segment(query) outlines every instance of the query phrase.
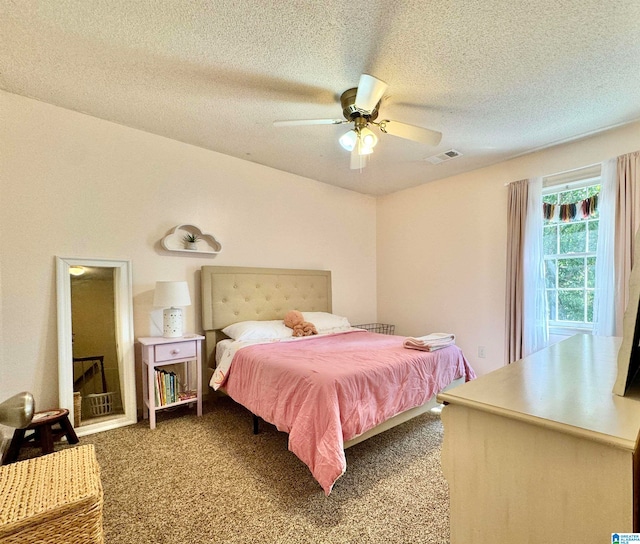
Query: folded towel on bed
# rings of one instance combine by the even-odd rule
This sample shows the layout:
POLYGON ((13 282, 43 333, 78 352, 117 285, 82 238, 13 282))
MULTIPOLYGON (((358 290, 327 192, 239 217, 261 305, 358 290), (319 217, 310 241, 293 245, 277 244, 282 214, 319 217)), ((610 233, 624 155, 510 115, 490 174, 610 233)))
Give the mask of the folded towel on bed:
POLYGON ((448 333, 433 333, 431 334, 419 337, 409 337, 404 340, 403 345, 406 348, 427 351, 433 351, 447 347, 451 345, 455 344, 455 335, 448 333))

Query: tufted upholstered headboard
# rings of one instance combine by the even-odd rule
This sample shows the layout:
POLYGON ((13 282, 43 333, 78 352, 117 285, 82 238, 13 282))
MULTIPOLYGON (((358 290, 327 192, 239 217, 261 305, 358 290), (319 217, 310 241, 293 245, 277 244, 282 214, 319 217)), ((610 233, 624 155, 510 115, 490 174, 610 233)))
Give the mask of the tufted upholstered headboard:
POLYGON ((205 332, 206 352, 205 367, 213 368, 215 364, 214 354, 216 343, 226 337, 220 330, 235 322, 251 320, 267 320, 282 319, 289 310, 332 312, 331 271, 292 269, 233 267, 217 266, 203 266, 201 270, 202 310, 202 325, 205 332))

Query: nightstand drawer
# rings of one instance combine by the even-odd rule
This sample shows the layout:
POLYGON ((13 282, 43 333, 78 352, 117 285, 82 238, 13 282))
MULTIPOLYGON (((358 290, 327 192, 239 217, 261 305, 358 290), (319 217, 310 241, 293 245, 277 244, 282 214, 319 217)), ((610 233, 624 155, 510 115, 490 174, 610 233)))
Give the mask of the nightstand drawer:
POLYGON ((180 342, 157 345, 155 347, 155 361, 158 362, 168 361, 182 359, 191 357, 196 358, 196 341, 190 341, 188 342, 180 342))

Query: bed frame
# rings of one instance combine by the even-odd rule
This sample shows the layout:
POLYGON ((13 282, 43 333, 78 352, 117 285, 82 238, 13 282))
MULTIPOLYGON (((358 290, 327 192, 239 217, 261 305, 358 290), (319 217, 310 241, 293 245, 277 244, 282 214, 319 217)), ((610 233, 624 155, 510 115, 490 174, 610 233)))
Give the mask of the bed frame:
MULTIPOLYGON (((220 330, 235 322, 249 320, 266 320, 283 319, 288 310, 332 312, 331 271, 292 269, 232 267, 220 266, 203 266, 201 270, 202 306, 202 319, 205 338, 205 363, 206 372, 204 383, 208 385, 215 363, 215 347, 217 342, 228 337, 220 330)), ((345 449, 430 410, 438 405, 434 395, 430 401, 423 405, 399 414, 391 419, 344 444, 345 449)), ((453 382, 447 389, 464 382, 464 377, 453 382)))

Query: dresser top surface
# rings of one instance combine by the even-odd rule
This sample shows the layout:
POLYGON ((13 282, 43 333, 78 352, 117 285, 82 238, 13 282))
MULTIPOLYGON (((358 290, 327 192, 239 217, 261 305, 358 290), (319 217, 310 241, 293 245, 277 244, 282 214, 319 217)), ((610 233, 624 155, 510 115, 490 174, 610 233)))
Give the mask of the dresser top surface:
POLYGON ((484 376, 438 395, 440 402, 464 406, 512 418, 605 442, 611 445, 627 449, 634 449, 640 428, 640 392, 637 387, 631 389, 624 398, 612 392, 617 373, 617 357, 622 338, 577 335, 484 376))

